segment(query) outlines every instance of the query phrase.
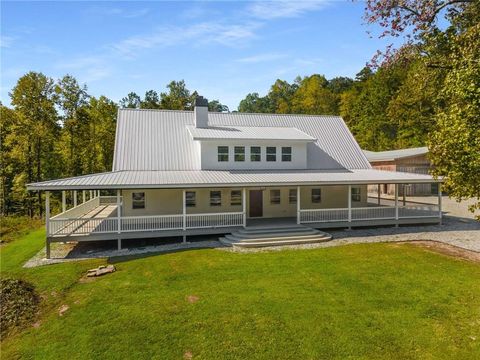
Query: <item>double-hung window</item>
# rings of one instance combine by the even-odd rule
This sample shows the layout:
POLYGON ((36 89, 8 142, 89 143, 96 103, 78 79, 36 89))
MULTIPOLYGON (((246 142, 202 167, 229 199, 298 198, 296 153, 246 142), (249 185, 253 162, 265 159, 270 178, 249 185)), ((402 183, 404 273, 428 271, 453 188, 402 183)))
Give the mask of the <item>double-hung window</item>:
POLYGON ((145 192, 133 192, 132 195, 132 209, 145 209, 145 192))
POLYGON ((210 206, 221 206, 221 191, 210 191, 210 206))
POLYGON ((260 162, 261 160, 261 147, 259 146, 254 146, 250 147, 250 161, 253 162, 260 162))
POLYGON ((185 203, 186 207, 195 207, 196 205, 196 192, 194 191, 186 191, 185 194, 186 198, 185 199, 185 203))
POLYGON ((297 189, 289 189, 289 204, 296 204, 297 202, 297 189))
POLYGON ((245 147, 243 146, 235 146, 234 149, 234 158, 235 162, 241 162, 245 161, 245 147))
POLYGON ((291 162, 292 160, 292 148, 290 147, 282 147, 282 162, 291 162))
POLYGON ((235 206, 242 205, 242 195, 241 190, 232 190, 231 193, 231 206, 235 206))
POLYGON ((267 152, 266 158, 267 162, 275 162, 276 160, 276 147, 267 147, 266 150, 266 154, 267 152))
POLYGON ((280 190, 274 189, 276 190, 270 190, 270 203, 274 205, 279 204, 281 203, 280 190))
POLYGON ((311 202, 314 203, 321 203, 321 189, 319 188, 313 188, 315 189, 311 189, 311 202))
POLYGON ((218 146, 217 150, 218 152, 218 162, 228 162, 229 160, 229 150, 228 146, 218 146))
POLYGON ((361 189, 358 187, 352 187, 351 190, 351 200, 355 202, 360 202, 361 200, 361 189))

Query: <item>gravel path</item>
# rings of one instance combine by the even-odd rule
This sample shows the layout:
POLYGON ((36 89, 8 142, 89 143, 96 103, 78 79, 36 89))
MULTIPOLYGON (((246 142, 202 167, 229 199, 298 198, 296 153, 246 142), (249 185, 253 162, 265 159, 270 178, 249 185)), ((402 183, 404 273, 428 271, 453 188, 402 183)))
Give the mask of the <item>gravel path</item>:
POLYGON ((391 227, 330 231, 333 236, 333 240, 324 243, 248 249, 238 249, 224 246, 218 242, 216 237, 203 241, 190 242, 185 244, 179 243, 123 249, 119 251, 110 249, 105 250, 81 252, 75 250, 75 244, 52 244, 52 260, 45 259, 45 249, 43 249, 23 266, 26 267, 33 267, 50 264, 96 258, 106 258, 110 257, 139 255, 149 253, 159 253, 198 248, 218 248, 225 251, 246 252, 281 251, 287 249, 305 249, 330 247, 348 244, 363 243, 393 242, 423 240, 429 240, 441 242, 471 251, 480 252, 480 223, 474 220, 445 216, 443 225, 414 226, 406 227, 391 227))

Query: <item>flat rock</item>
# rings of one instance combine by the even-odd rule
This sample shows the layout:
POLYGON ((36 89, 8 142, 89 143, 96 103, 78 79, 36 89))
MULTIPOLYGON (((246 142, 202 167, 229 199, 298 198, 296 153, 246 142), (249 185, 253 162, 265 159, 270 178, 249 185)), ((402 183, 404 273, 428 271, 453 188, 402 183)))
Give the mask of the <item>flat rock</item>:
POLYGON ((86 276, 89 277, 101 276, 106 274, 115 272, 116 270, 115 266, 114 265, 110 265, 106 266, 102 265, 97 268, 88 270, 86 276))

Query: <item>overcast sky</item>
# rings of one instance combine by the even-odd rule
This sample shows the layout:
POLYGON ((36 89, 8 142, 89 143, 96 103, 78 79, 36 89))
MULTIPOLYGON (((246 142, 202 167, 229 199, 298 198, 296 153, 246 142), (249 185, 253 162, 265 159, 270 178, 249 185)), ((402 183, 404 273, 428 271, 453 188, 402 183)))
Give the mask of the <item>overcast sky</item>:
POLYGON ((248 93, 257 92, 264 95, 275 80, 280 78, 291 82, 298 75, 323 74, 328 78, 339 76, 354 76, 365 64, 376 50, 383 47, 388 41, 369 37, 367 30, 376 31, 362 24, 363 3, 359 1, 319 1, 198 2, 1 2, 1 102, 10 104, 8 93, 21 75, 30 70, 39 71, 56 79, 67 73, 74 75, 81 83, 86 83, 92 96, 105 95, 116 102, 132 90, 142 96, 149 88, 161 92, 171 80, 185 80, 189 89, 196 91, 210 99, 218 99, 232 110, 236 109, 240 100, 248 93))

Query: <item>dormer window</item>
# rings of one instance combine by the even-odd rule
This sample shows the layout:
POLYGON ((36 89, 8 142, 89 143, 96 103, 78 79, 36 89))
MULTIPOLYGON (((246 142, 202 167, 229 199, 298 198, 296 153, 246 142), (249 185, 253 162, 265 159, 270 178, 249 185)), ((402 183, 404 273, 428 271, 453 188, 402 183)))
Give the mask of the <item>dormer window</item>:
POLYGON ((245 147, 243 146, 235 146, 234 149, 234 158, 235 162, 241 162, 245 161, 245 147))
POLYGON ((282 147, 282 162, 291 162, 292 160, 292 148, 290 147, 282 147))
POLYGON ((221 162, 228 162, 229 160, 229 151, 228 146, 218 146, 218 161, 221 162))
POLYGON ((260 162, 261 160, 261 147, 259 146, 254 146, 250 147, 250 161, 253 162, 260 162))
POLYGON ((275 162, 276 160, 276 147, 267 147, 266 150, 266 154, 267 152, 266 158, 267 162, 275 162))

